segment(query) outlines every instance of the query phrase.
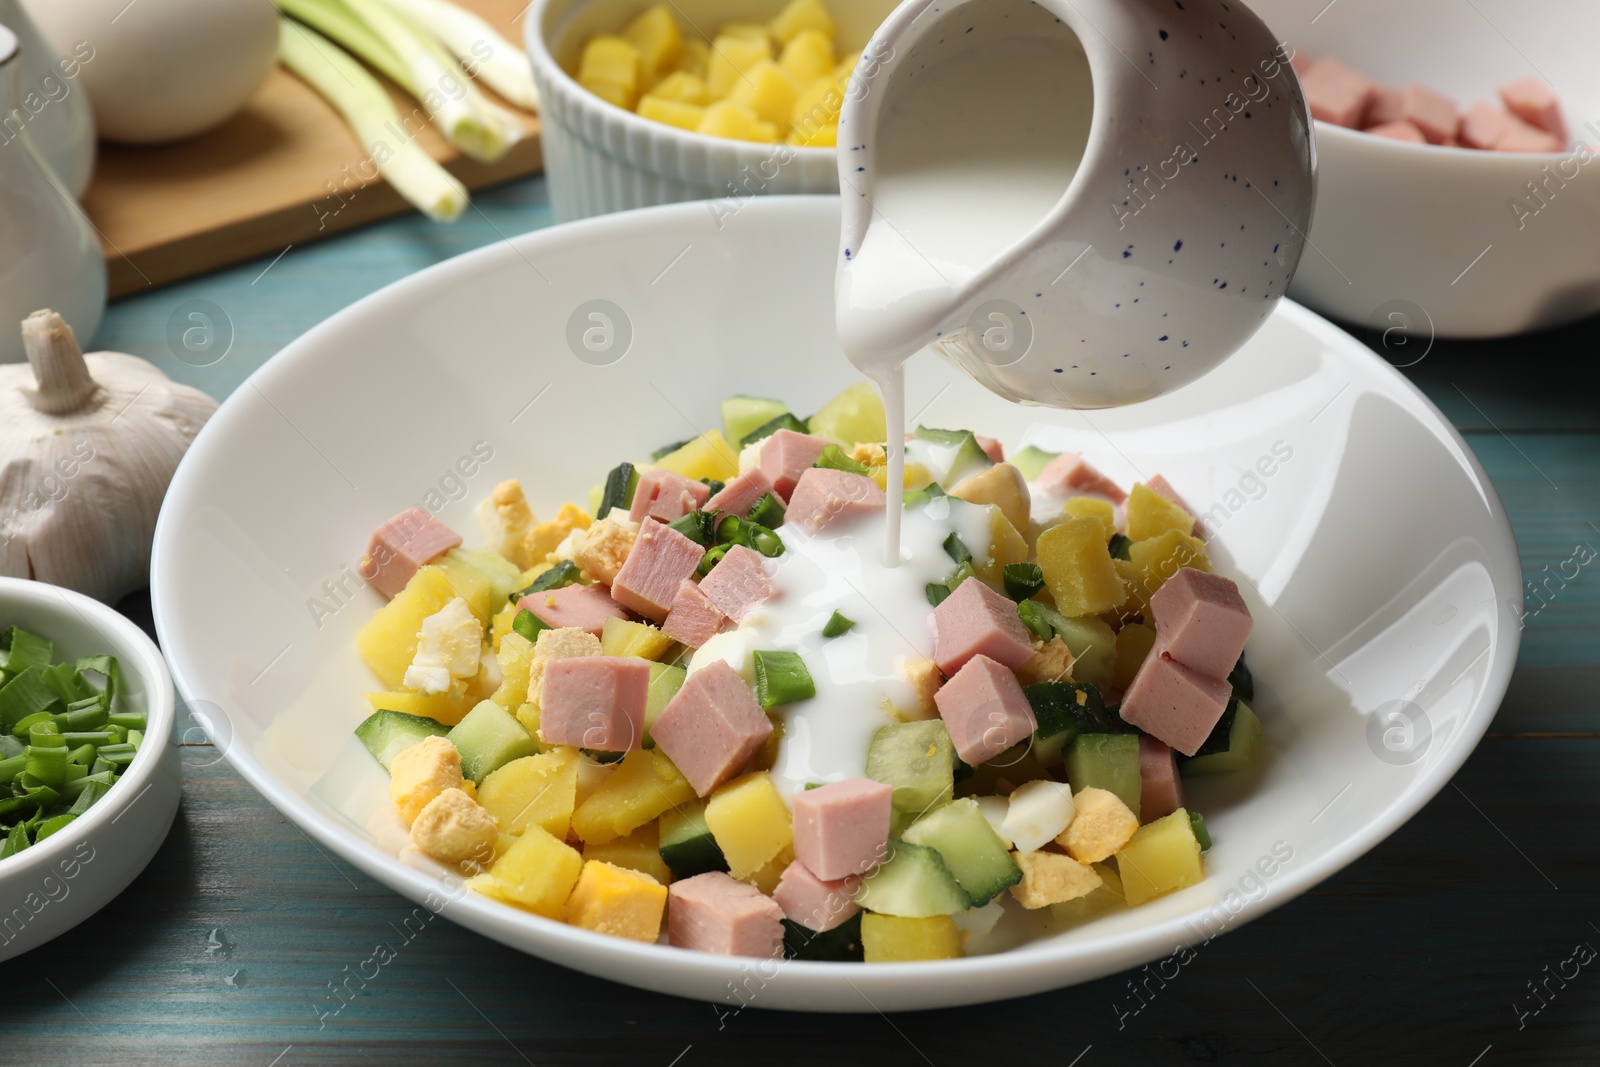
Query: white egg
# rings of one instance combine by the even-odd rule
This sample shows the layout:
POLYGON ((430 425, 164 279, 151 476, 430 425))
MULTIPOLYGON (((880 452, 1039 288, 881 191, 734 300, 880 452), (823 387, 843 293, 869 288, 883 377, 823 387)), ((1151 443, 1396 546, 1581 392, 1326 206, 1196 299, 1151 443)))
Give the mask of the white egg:
POLYGON ((59 53, 83 56, 79 79, 90 100, 98 132, 105 140, 139 144, 178 140, 206 131, 235 114, 268 76, 276 60, 279 16, 269 0, 23 0, 28 11, 59 53))

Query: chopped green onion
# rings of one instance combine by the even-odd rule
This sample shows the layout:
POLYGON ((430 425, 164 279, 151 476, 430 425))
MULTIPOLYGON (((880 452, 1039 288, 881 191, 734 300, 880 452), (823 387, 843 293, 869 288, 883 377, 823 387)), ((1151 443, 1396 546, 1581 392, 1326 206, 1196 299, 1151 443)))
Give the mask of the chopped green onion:
POLYGON ((37 667, 42 670, 50 665, 54 657, 53 643, 47 639, 13 626, 0 633, 0 669, 13 676, 21 673, 29 667, 37 667))
MULTIPOLYGON (((386 89, 362 65, 327 38, 304 26, 280 19, 279 58, 285 66, 323 96, 344 118, 373 165, 399 194, 434 221, 456 221, 464 211, 469 200, 465 186, 440 165, 410 137, 397 137, 395 131, 407 131, 386 89)), ((355 42, 355 31, 338 32, 345 24, 336 16, 319 20, 311 17, 313 12, 334 10, 328 0, 280 0, 280 7, 338 37, 343 44, 360 52, 381 71, 404 86, 403 66, 388 53, 392 67, 376 57, 387 51, 363 51, 355 42)), ((346 12, 349 24, 362 25, 346 12)), ((362 26, 368 40, 377 40, 362 26)))
POLYGON ((1025 626, 1035 637, 1047 642, 1056 636, 1056 630, 1045 614, 1046 606, 1034 600, 1028 599, 1020 602, 1018 606, 1019 617, 1025 626))
POLYGON ((550 591, 576 583, 580 580, 581 572, 575 563, 569 560, 563 560, 541 573, 527 586, 511 594, 509 599, 514 602, 529 594, 550 591))
POLYGON ((809 432, 805 421, 799 419, 791 413, 786 412, 769 420, 739 439, 738 445, 741 449, 769 437, 781 429, 787 429, 801 434, 809 432))
POLYGON ((770 710, 776 707, 812 698, 816 695, 814 682, 800 655, 791 651, 755 651, 753 657, 758 701, 763 709, 770 710))
POLYGON ((39 711, 25 716, 16 722, 12 729, 13 735, 19 738, 27 738, 32 727, 37 724, 47 722, 54 723, 54 716, 46 711, 39 711))
POLYGON ((848 631, 855 625, 854 621, 835 609, 822 631, 822 637, 827 638, 835 638, 842 635, 848 631))
POLYGON ((0 783, 8 783, 22 773, 26 765, 28 757, 25 753, 0 759, 0 783))
POLYGON ((1126 561, 1130 560, 1129 548, 1131 541, 1128 537, 1119 532, 1112 535, 1108 544, 1108 549, 1112 558, 1126 561))
POLYGON ((1207 829, 1203 815, 1198 811, 1188 810, 1187 812, 1192 830, 1199 844, 1201 852, 1207 852, 1212 846, 1212 841, 1207 829))
POLYGON ((95 744, 83 743, 71 749, 68 755, 69 764, 74 764, 82 767, 93 762, 97 757, 97 750, 95 744))
POLYGON ((1019 602, 1028 599, 1040 590, 1044 584, 1042 569, 1035 563, 1006 564, 1002 571, 1003 583, 1007 596, 1019 602))
POLYGON ((752 506, 747 514, 749 520, 761 526, 772 529, 782 524, 785 517, 785 508, 773 493, 765 493, 752 506))
POLYGON ((723 543, 710 548, 702 557, 697 567, 697 573, 702 577, 709 573, 725 555, 729 547, 723 543))
POLYGON ((144 729, 147 721, 146 714, 142 711, 131 712, 112 713, 108 720, 110 725, 115 725, 127 729, 144 729))
POLYGON ((41 823, 35 835, 36 841, 41 841, 62 829, 73 821, 77 817, 71 812, 49 818, 41 823))
POLYGON ((931 483, 927 486, 918 490, 905 491, 902 495, 902 505, 907 508, 924 505, 935 499, 947 496, 943 489, 936 483, 931 483))
POLYGON ((846 456, 840 446, 833 444, 828 444, 812 465, 813 467, 839 470, 864 475, 868 474, 868 469, 865 465, 858 463, 846 456))
POLYGON ((943 542, 944 551, 958 564, 967 564, 973 559, 972 553, 956 533, 951 532, 943 542))
POLYGON ((708 498, 721 492, 726 486, 725 482, 715 479, 707 477, 703 477, 698 480, 708 488, 708 498))
POLYGON ((539 632, 552 628, 529 609, 520 609, 513 619, 512 627, 514 632, 518 634, 530 642, 536 642, 539 632))
POLYGON ((386 0, 425 31, 434 35, 463 65, 471 77, 479 77, 500 96, 516 106, 532 111, 539 110, 540 102, 527 55, 495 30, 488 22, 470 11, 444 0, 386 0))
POLYGON ((694 510, 668 524, 669 528, 674 530, 703 546, 710 546, 714 541, 719 512, 709 512, 701 510, 694 510))
POLYGON ((31 745, 29 754, 25 757, 26 763, 24 774, 31 777, 44 785, 54 787, 62 785, 66 781, 67 751, 64 747, 45 747, 36 743, 31 745))
POLYGON ((44 681, 42 668, 31 665, 13 677, 0 691, 0 728, 11 729, 21 720, 35 714, 53 712, 62 706, 60 700, 44 681))
POLYGON ((632 462, 623 462, 608 473, 596 515, 600 519, 607 518, 613 508, 630 509, 638 483, 638 474, 632 462))
POLYGON ((723 517, 717 527, 716 539, 723 546, 735 544, 754 549, 769 559, 780 555, 784 552, 783 542, 774 531, 757 522, 730 515, 723 517))
POLYGON ((945 584, 948 589, 953 593, 966 579, 975 577, 974 569, 970 561, 960 563, 945 584))
POLYGON ((934 583, 930 582, 925 585, 925 594, 930 605, 936 608, 950 595, 951 591, 948 586, 941 583, 934 583))

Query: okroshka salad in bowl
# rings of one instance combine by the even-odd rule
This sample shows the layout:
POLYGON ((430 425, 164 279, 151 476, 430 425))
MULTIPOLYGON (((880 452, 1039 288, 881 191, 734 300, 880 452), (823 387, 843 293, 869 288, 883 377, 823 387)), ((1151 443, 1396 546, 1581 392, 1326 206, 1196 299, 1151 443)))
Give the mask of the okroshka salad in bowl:
POLYGON ((1244 649, 1252 617, 1233 580, 1213 573, 1199 522, 1160 475, 1128 492, 1078 455, 1026 448, 1008 461, 1002 441, 963 429, 916 427, 902 485, 888 492, 884 407, 870 384, 859 382, 803 420, 777 399, 734 396, 721 402, 721 427, 616 465, 588 495, 540 523, 516 478, 498 483, 477 507, 478 547, 418 507, 386 521, 373 535, 359 573, 389 599, 355 637, 380 689, 355 734, 390 775, 390 799, 412 850, 463 874, 468 888, 499 902, 603 934, 723 955, 875 962, 945 959, 979 951, 1010 905, 1067 927, 1201 882, 1210 839, 1202 813, 1184 806, 1183 777, 1251 770, 1262 752, 1244 649), (888 509, 902 509, 899 565, 884 563, 888 509))
POLYGON ((1486 728, 1516 657, 1519 569, 1503 511, 1472 455, 1428 401, 1352 339, 1303 309, 1285 304, 1232 359, 1180 391, 1130 408, 1085 413, 1016 407, 934 358, 908 366, 908 484, 887 491, 876 405, 839 350, 829 309, 839 205, 826 199, 772 197, 719 221, 696 205, 650 209, 522 236, 421 272, 337 314, 265 364, 203 430, 170 488, 153 552, 152 605, 176 683, 232 765, 311 838, 429 911, 540 958, 629 984, 724 1005, 831 1011, 913 1010, 1024 995, 1165 959, 1251 921, 1347 865, 1398 827, 1448 781, 1486 728), (884 524, 893 505, 904 522, 899 565, 885 566, 884 524), (217 626, 217 590, 251 606, 217 626))

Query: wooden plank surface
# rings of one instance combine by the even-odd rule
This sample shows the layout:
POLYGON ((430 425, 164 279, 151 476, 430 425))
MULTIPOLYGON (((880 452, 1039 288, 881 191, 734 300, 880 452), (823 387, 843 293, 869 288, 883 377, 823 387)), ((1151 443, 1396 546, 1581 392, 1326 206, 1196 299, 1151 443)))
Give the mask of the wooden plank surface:
MULTIPOLYGON (((330 105, 303 81, 278 66, 241 112, 216 129, 192 139, 161 146, 103 145, 83 206, 100 235, 112 297, 121 296, 335 234, 412 208, 381 179, 366 180, 373 168, 364 149, 330 105)), ((465 157, 429 124, 417 101, 389 85, 397 109, 419 145, 472 190, 538 172, 542 167, 538 117, 519 111, 525 135, 500 160, 485 164, 465 157)), ((522 3, 517 0, 458 0, 484 17, 512 42, 520 42, 522 3)))
MULTIPOLYGON (((1125 1016, 1133 972, 1017 1001, 930 1013, 812 1016, 749 1009, 726 1019, 706 1004, 633 990, 545 964, 437 919, 406 943, 395 930, 411 905, 310 842, 203 746, 185 750, 185 799, 173 832, 149 869, 109 908, 48 947, 13 963, 0 1008, 0 1064, 180 1064, 631 1064, 646 1067, 789 1063, 1097 1065, 1446 1065, 1452 1067, 1600 1064, 1600 977, 1586 967, 1533 1016, 1527 983, 1543 981, 1583 941, 1600 948, 1600 858, 1595 827, 1600 824, 1600 576, 1587 569, 1527 625, 1519 668, 1489 735, 1449 786, 1393 837, 1317 889, 1209 944, 1137 1014, 1125 1016), (326 987, 368 958, 380 940, 400 950, 337 1016, 326 987)), ((152 358, 176 375, 222 394, 277 347, 338 307, 432 260, 548 222, 541 179, 498 188, 481 199, 482 216, 448 231, 402 218, 287 256, 263 276, 264 260, 115 305, 98 342, 152 358), (161 328, 175 309, 201 298, 226 308, 237 336, 228 359, 202 369, 183 364, 166 349, 161 328)), ((1541 366, 1542 338, 1489 346, 1442 346, 1428 357, 1435 376, 1413 375, 1448 411, 1450 380, 1484 382, 1483 408, 1504 431, 1467 424, 1468 438, 1508 506, 1527 573, 1564 558, 1574 537, 1600 547, 1600 463, 1599 402, 1546 375, 1551 410, 1566 413, 1556 433, 1540 425, 1537 389, 1505 368, 1541 366)), ((1573 333, 1589 349, 1600 337, 1600 320, 1573 333)), ((148 604, 133 598, 123 608, 148 623, 148 604)))

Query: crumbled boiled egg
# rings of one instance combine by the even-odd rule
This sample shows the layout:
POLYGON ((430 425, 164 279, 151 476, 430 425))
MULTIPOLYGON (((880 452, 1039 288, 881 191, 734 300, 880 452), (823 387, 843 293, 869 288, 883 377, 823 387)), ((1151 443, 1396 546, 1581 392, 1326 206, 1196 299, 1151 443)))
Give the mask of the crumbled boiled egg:
POLYGON ((417 649, 411 664, 406 670, 403 681, 407 687, 431 694, 446 692, 453 678, 472 678, 478 673, 483 639, 483 628, 462 598, 456 597, 422 622, 417 649))
POLYGON ((1000 832, 1002 839, 1009 839, 1016 851, 1024 854, 1035 851, 1061 834, 1073 820, 1075 808, 1070 785, 1045 779, 1023 783, 1010 794, 1000 832))

